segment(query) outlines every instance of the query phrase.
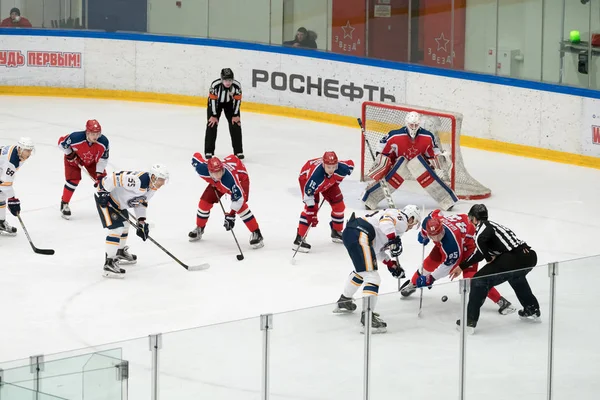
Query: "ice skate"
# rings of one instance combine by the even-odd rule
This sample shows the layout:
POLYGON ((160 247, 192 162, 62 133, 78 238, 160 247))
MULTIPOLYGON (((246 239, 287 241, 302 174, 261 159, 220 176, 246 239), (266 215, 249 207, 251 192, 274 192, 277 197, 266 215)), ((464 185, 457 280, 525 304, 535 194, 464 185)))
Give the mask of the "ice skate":
POLYGON ((499 307, 498 312, 502 315, 507 315, 515 312, 516 308, 507 300, 503 297, 501 297, 499 301, 496 303, 499 307))
POLYGON ((188 237, 190 242, 192 242, 200 240, 202 238, 204 231, 204 227, 200 228, 201 227, 196 227, 191 231, 189 232, 188 237))
POLYGON ((62 218, 69 220, 71 216, 71 211, 69 207, 69 203, 67 203, 63 201, 61 201, 60 210, 62 218))
POLYGON ((336 306, 336 307, 333 311, 333 313, 350 313, 356 310, 357 307, 352 298, 350 298, 346 297, 342 294, 338 300, 336 306))
POLYGON ((311 250, 311 245, 307 243, 302 238, 298 233, 294 242, 294 247, 291 249, 295 251, 298 245, 300 244, 300 246, 298 250, 300 252, 307 253, 311 250))
POLYGON ((119 267, 117 260, 114 258, 110 258, 106 257, 105 264, 103 270, 103 276, 109 278, 115 278, 120 279, 124 278, 126 271, 119 267))
POLYGON ((117 252, 116 257, 116 261, 120 264, 135 264, 137 261, 137 256, 133 254, 128 251, 129 247, 130 246, 125 246, 121 249, 118 249, 117 252))
POLYGON ((528 306, 523 309, 524 310, 520 310, 519 309, 518 314, 521 320, 536 322, 541 322, 541 313, 539 309, 539 307, 533 306, 528 306))
POLYGON ((264 246, 263 237, 260 231, 260 229, 257 229, 257 230, 251 233, 250 241, 249 242, 252 247, 252 248, 256 249, 261 248, 264 246))
POLYGON ((331 229, 331 236, 332 242, 337 243, 343 243, 342 237, 342 233, 341 231, 337 231, 332 228, 331 229))
POLYGON ((17 230, 16 228, 11 226, 4 220, 0 220, 0 234, 2 234, 8 236, 16 236, 17 230))
MULTIPOLYGON (((379 313, 372 312, 371 329, 371 333, 376 334, 383 333, 387 332, 387 324, 380 317, 379 313)), ((365 316, 364 310, 361 315, 361 320, 362 328, 361 333, 364 333, 365 329, 365 322, 364 324, 365 316)))
POLYGON ((418 288, 412 284, 411 280, 407 280, 407 281, 403 283, 400 289, 400 292, 403 297, 408 297, 412 295, 416 290, 418 288))
MULTIPOLYGON (((477 323, 476 322, 467 320, 466 333, 470 335, 474 334, 477 323)), ((456 327, 459 332, 461 331, 461 321, 460 319, 456 321, 456 327)))

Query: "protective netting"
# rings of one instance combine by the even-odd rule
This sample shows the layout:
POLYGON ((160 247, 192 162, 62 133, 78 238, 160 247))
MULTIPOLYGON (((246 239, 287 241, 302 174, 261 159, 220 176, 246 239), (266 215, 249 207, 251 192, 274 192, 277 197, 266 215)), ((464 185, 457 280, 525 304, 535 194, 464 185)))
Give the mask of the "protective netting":
POLYGON ((448 172, 436 170, 441 179, 452 188, 458 197, 462 199, 477 199, 488 198, 491 194, 491 190, 480 183, 467 172, 461 153, 460 144, 460 135, 463 116, 459 113, 452 113, 444 111, 406 105, 395 105, 365 102, 362 107, 362 118, 365 130, 362 146, 362 157, 361 180, 364 180, 373 163, 373 159, 368 145, 369 143, 374 155, 380 139, 390 131, 404 126, 405 117, 410 111, 415 111, 421 114, 421 126, 434 134, 442 151, 446 151, 452 155, 452 167, 448 172))

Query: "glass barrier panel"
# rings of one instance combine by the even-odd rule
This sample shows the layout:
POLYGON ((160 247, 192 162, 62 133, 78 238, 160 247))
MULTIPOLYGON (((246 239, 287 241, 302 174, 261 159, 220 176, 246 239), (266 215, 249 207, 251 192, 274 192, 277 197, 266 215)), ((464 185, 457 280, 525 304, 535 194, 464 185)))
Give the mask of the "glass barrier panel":
POLYGON ((496 0, 491 1, 485 0, 470 0, 466 6, 465 33, 465 42, 464 65, 465 70, 494 75, 496 73, 495 64, 495 53, 497 37, 498 5, 496 0))
MULTIPOLYGON (((267 44, 271 42, 271 0, 265 0, 241 1, 237 0, 208 0, 208 37, 218 39, 228 39, 246 42, 265 43, 267 44)), ((274 20, 278 20, 275 15, 274 20)))
POLYGON ((90 359, 83 368, 82 377, 83 395, 82 400, 121 400, 123 392, 123 382, 121 372, 122 360, 106 354, 96 353, 91 356, 90 359))
MULTIPOLYGON (((158 34, 162 34, 199 37, 208 37, 209 33, 209 0, 177 1, 148 0, 148 32, 158 34)), ((229 26, 234 25, 229 22, 229 26)))
POLYGON ((27 360, 28 364, 24 366, 7 369, 3 370, 3 382, 11 383, 27 389, 34 389, 34 383, 35 375, 32 371, 32 368, 29 364, 29 360, 27 360))
MULTIPOLYGON (((327 45, 327 49, 334 53, 346 54, 363 57, 369 56, 367 46, 368 39, 367 24, 367 15, 366 0, 331 0, 331 4, 329 10, 330 29, 329 38, 327 45)), ((294 40, 294 36, 296 31, 299 27, 290 28, 288 23, 288 27, 284 32, 285 40, 294 40)), ((317 38, 317 47, 321 49, 320 45, 321 41, 317 38)), ((324 35, 320 32, 316 32, 320 37, 324 35)), ((312 27, 306 27, 308 31, 312 27)))
MULTIPOLYGON (((293 398, 302 399, 357 399, 362 398, 363 382, 364 337, 361 333, 360 308, 349 314, 334 314, 335 304, 326 305, 273 315, 273 328, 270 332, 271 341, 270 376, 270 398, 276 400, 293 398)), ((361 300, 357 299, 356 304, 361 308, 361 300)), ((339 293, 332 293, 332 297, 339 297, 339 293)))
MULTIPOLYGON (((456 329, 456 321, 461 315, 461 304, 458 281, 451 282, 444 279, 434 284, 431 289, 423 288, 423 302, 419 318, 420 288, 406 298, 397 292, 378 296, 376 311, 387 324, 387 332, 383 334, 373 334, 371 338, 371 394, 373 399, 399 398, 431 400, 438 399, 452 399, 458 397, 459 357, 460 336, 456 329)), ((383 273, 382 279, 388 279, 387 273, 383 273)), ((411 277, 413 271, 407 271, 411 277)))
POLYGON ((31 399, 40 400, 72 400, 67 398, 59 397, 40 392, 35 392, 27 388, 21 387, 20 386, 8 383, 4 383, 3 385, 0 385, 0 399, 17 400, 33 400, 31 399))
POLYGON ((159 397, 163 399, 192 399, 196 398, 219 399, 258 399, 261 391, 262 335, 260 328, 260 318, 247 319, 163 334, 160 355, 160 374, 159 397))
POLYGON ((332 5, 336 0, 330 2, 326 0, 283 0, 282 18, 283 23, 281 34, 276 37, 273 33, 272 44, 283 44, 287 46, 325 50, 331 50, 331 42, 330 38, 331 32, 331 10, 332 5))
MULTIPOLYGON (((527 270, 521 270, 511 273, 504 273, 475 278, 471 282, 469 301, 473 300, 475 288, 490 279, 496 282, 504 282, 494 287, 498 293, 510 302, 515 309, 514 313, 506 315, 499 314, 499 306, 487 297, 481 308, 474 334, 468 336, 466 348, 466 399, 474 399, 501 400, 515 398, 526 400, 538 400, 545 399, 548 344, 548 327, 547 322, 548 314, 549 282, 546 264, 532 269, 524 276, 539 304, 542 318, 535 322, 530 320, 521 320, 517 311, 523 309, 510 283, 521 285, 522 281, 516 280, 518 275, 523 276, 527 270)), ((498 294, 488 292, 492 298, 498 294)), ((480 270, 487 267, 480 264, 480 270)), ((527 292, 519 290, 520 294, 527 292)))
POLYGON ((594 256, 581 259, 562 262, 558 262, 558 274, 556 278, 554 334, 554 350, 553 393, 555 399, 571 399, 596 398, 600 388, 599 370, 600 360, 600 350, 596 344, 600 333, 600 315, 596 309, 600 301, 600 293, 597 288, 597 283, 600 278, 600 256, 594 256))

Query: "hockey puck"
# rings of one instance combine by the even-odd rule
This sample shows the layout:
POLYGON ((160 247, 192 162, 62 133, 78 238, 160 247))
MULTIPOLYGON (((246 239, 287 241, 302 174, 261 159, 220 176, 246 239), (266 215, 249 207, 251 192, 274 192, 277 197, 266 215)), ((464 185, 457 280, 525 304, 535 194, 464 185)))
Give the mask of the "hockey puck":
POLYGON ((240 261, 244 259, 244 256, 241 254, 237 254, 239 255, 236 255, 237 260, 240 261))
POLYGON ((443 296, 442 296, 441 300, 442 302, 446 302, 448 299, 449 298, 445 295, 443 296))

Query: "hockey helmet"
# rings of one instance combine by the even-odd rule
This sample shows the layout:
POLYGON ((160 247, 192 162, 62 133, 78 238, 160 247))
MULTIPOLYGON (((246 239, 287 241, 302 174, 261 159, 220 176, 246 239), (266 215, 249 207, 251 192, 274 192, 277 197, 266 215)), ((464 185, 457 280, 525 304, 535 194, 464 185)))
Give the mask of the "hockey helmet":
POLYGON ((415 205, 408 205, 403 208, 401 212, 406 216, 409 221, 412 216, 414 218, 413 223, 416 225, 418 225, 421 219, 421 215, 417 206, 415 205))
POLYGON ((426 231, 428 236, 435 242, 440 242, 444 235, 444 227, 442 223, 439 219, 435 218, 430 218, 426 224, 426 231))
POLYGON ((222 80, 226 80, 230 79, 232 80, 234 79, 234 75, 233 71, 229 68, 223 68, 221 71, 221 78, 222 80))
POLYGON ((335 152, 331 151, 326 151, 322 157, 323 163, 325 165, 336 165, 338 162, 338 158, 335 152))
POLYGON ((28 137, 23 137, 21 138, 20 138, 17 144, 18 148, 24 150, 30 150, 32 151, 36 148, 32 139, 28 137))
POLYGON ((468 215, 469 219, 474 218, 475 218, 479 221, 483 221, 488 219, 488 211, 485 205, 483 204, 476 204, 471 207, 471 208, 468 213, 468 215))
POLYGON ((93 133, 101 133, 101 127, 98 121, 94 119, 90 120, 88 120, 86 124, 86 131, 93 133))
POLYGON ((420 126, 420 116, 421 115, 416 112, 412 111, 407 114, 405 118, 405 124, 407 128, 409 135, 414 139, 418 130, 420 126))
POLYGON ((150 173, 158 179, 161 179, 168 180, 169 176, 169 174, 168 170, 166 166, 162 164, 154 164, 151 168, 150 173))
POLYGON ((223 168, 223 164, 219 158, 215 157, 211 157, 208 161, 207 163, 209 172, 213 173, 217 173, 221 171, 223 168))

